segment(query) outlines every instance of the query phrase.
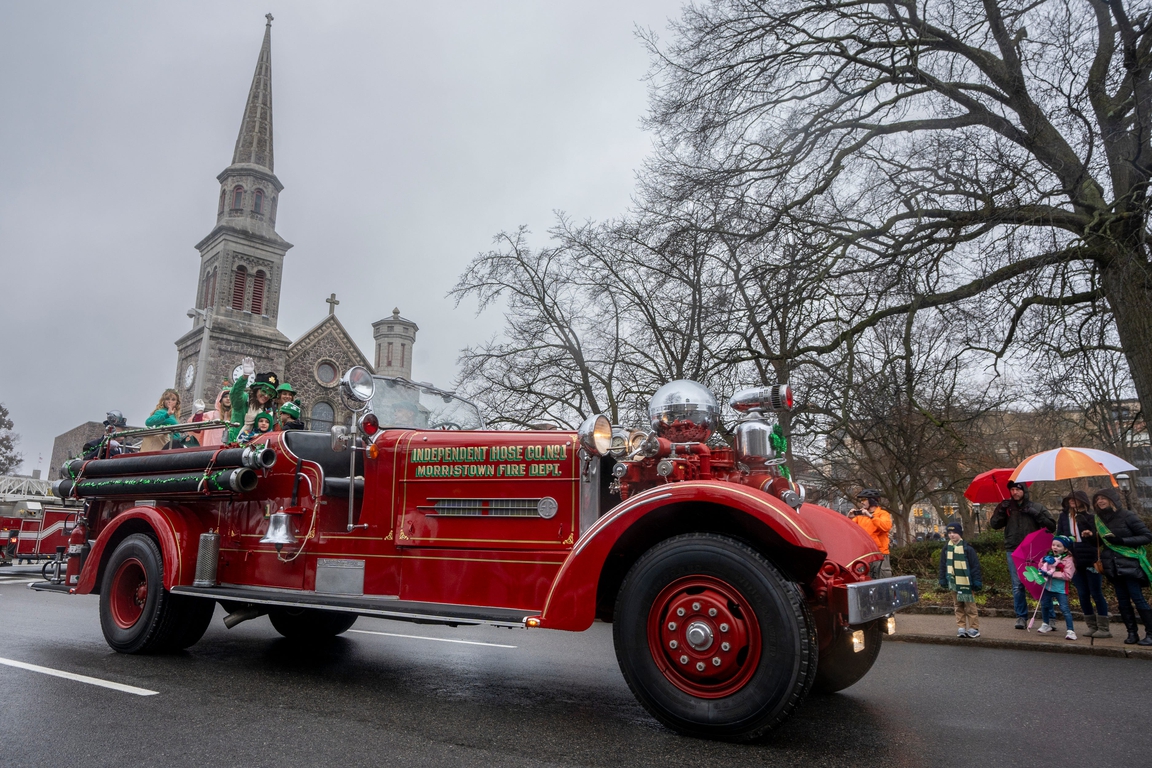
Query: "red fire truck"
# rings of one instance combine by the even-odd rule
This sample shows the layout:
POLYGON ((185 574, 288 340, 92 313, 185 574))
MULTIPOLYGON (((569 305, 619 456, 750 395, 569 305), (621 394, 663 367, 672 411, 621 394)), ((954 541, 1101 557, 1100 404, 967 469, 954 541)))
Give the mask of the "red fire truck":
POLYGON ((0 517, 0 538, 4 545, 4 553, 0 560, 9 564, 24 561, 37 563, 43 560, 51 561, 55 559, 59 547, 65 546, 72 528, 80 512, 79 508, 44 504, 36 500, 18 503, 15 517, 0 517))
POLYGON ((427 623, 584 631, 597 619, 612 623, 618 661, 628 685, 653 716, 679 732, 728 739, 761 737, 788 716, 814 685, 833 691, 855 683, 872 667, 893 612, 918 600, 914 577, 869 580, 869 565, 882 556, 859 527, 835 512, 804 501, 804 490, 787 476, 771 412, 792 406, 787 386, 745 390, 730 400, 739 417, 732 448, 711 436, 722 413, 711 391, 692 381, 675 381, 656 392, 649 406, 650 430, 626 431, 595 415, 576 430, 488 431, 474 406, 445 392, 353 368, 343 376, 339 390, 358 415, 353 425, 324 432, 272 432, 252 445, 142 453, 68 462, 57 495, 86 500, 85 513, 70 536, 65 584, 36 584, 37 589, 100 594, 100 620, 107 643, 121 653, 140 653, 185 648, 200 640, 219 602, 228 626, 266 614, 279 634, 311 643, 345 632, 361 616, 427 623))

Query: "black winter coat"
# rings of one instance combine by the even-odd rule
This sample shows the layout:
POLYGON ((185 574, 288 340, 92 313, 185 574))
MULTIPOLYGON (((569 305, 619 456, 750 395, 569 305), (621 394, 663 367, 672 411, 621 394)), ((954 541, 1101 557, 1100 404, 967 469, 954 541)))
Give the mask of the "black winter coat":
MULTIPOLYGON (((1152 534, 1140 518, 1132 512, 1121 507, 1118 495, 1114 489, 1105 489, 1094 496, 1093 507, 1097 496, 1105 496, 1112 500, 1115 508, 1109 511, 1096 509, 1097 514, 1108 530, 1115 534, 1114 543, 1130 547, 1139 547, 1152 543, 1152 534)), ((1104 574, 1110 578, 1132 577, 1147 583, 1147 577, 1144 573, 1138 560, 1120 555, 1107 546, 1102 541, 1100 548, 1104 574)))
POLYGON ((989 526, 993 529, 1005 529, 1005 549, 1010 552, 1015 550, 1026 536, 1042 528, 1054 533, 1057 523, 1043 506, 1030 500, 1026 490, 1020 502, 1010 499, 1003 501, 997 506, 990 519, 989 526))
MULTIPOLYGON (((972 546, 964 541, 964 552, 968 567, 970 583, 973 591, 982 591, 982 574, 978 555, 972 546)), ((947 551, 952 542, 945 541, 945 546, 941 551, 939 567, 939 583, 942 588, 948 588, 947 571, 947 551)))
POLYGON ((1099 558, 1097 546, 1098 541, 1094 515, 1089 512, 1075 514, 1075 527, 1073 531, 1070 508, 1070 500, 1075 498, 1085 505, 1086 510, 1091 508, 1088 495, 1081 491, 1077 491, 1063 498, 1062 504, 1063 510, 1057 522, 1056 534, 1073 538, 1072 554, 1075 567, 1079 571, 1092 567, 1099 558), (1082 541, 1075 541, 1076 533, 1088 531, 1092 536, 1084 537, 1082 541))

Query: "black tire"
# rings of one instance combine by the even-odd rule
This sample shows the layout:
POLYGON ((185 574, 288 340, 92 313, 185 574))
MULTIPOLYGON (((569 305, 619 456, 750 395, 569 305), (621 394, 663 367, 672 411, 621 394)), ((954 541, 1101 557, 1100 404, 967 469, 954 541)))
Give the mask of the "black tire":
POLYGON ((861 626, 848 628, 842 631, 820 656, 816 675, 815 688, 822 693, 833 693, 849 687, 864 677, 874 664, 879 654, 883 639, 882 625, 884 620, 880 619, 861 626), (859 652, 854 652, 851 638, 853 630, 863 630, 865 638, 865 649, 859 652))
POLYGON ((173 601, 173 606, 179 606, 177 611, 181 619, 181 626, 173 632, 171 639, 166 649, 175 651, 185 649, 197 643, 202 638, 210 624, 215 612, 216 601, 209 599, 192 597, 183 595, 169 595, 169 599, 173 601))
POLYGON ((359 616, 350 613, 309 609, 276 608, 269 611, 269 618, 274 628, 284 637, 292 640, 315 641, 333 638, 345 632, 353 626, 359 616))
MULTIPOLYGON (((674 537, 653 547, 634 564, 621 585, 614 612, 614 643, 621 670, 632 692, 652 715, 668 727, 682 734, 746 742, 763 736, 784 721, 800 703, 813 683, 818 649, 813 625, 799 589, 788 581, 762 555, 744 544, 720 535, 696 533, 674 537), (705 683, 684 688, 683 674, 663 671, 654 654, 664 653, 663 644, 653 649, 649 631, 662 632, 671 613, 661 613, 681 584, 690 585, 674 600, 692 600, 694 585, 701 579, 733 588, 752 616, 737 611, 749 633, 758 630, 759 658, 745 657, 733 679, 709 692, 705 683), (704 691, 698 695, 690 691, 695 687, 704 691)), ((662 661, 666 669, 675 670, 676 652, 670 652, 673 662, 662 661)), ((683 629, 699 622, 689 616, 683 629)), ((683 669, 691 674, 691 663, 683 669)))
POLYGON ((102 631, 109 646, 120 653, 135 654, 162 652, 185 647, 201 637, 204 629, 196 630, 203 617, 202 601, 173 595, 163 588, 163 558, 156 540, 144 534, 132 534, 120 543, 106 564, 100 592, 100 619, 102 631))

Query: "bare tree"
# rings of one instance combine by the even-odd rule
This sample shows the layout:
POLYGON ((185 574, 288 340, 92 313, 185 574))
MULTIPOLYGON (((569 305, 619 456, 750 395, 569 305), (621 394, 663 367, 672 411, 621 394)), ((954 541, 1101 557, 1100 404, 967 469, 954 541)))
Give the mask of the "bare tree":
POLYGON ((660 158, 652 164, 664 200, 732 199, 735 207, 760 206, 733 235, 760 238, 783 224, 815 234, 808 256, 825 264, 826 280, 842 286, 855 275, 867 275, 867 294, 836 307, 837 332, 791 352, 795 355, 829 352, 889 318, 975 300, 987 314, 999 314, 1007 342, 1027 312, 1105 301, 1141 400, 1152 400, 1152 272, 1147 243, 1149 220, 1147 188, 1152 160, 1152 14, 1148 3, 1099 0, 971 0, 844 2, 834 0, 716 0, 687 8, 667 45, 648 35, 654 57, 652 126, 660 137, 660 158))
POLYGON ((5 405, 0 402, 0 474, 7 474, 18 469, 22 463, 23 457, 16 449, 19 439, 19 435, 13 432, 14 424, 5 405))
POLYGON ((527 230, 522 227, 514 233, 502 233, 495 238, 499 248, 476 256, 451 292, 458 302, 469 296, 478 300, 480 312, 499 300, 504 302, 506 323, 503 337, 461 352, 461 390, 485 404, 490 424, 525 426, 544 420, 572 427, 591 414, 602 413, 617 421, 620 411, 621 316, 612 296, 592 291, 577 262, 561 248, 532 249, 526 242, 527 230))
POLYGON ((816 429, 821 429, 825 461, 816 465, 826 481, 850 497, 862 487, 878 487, 888 499, 898 542, 910 540, 911 513, 915 504, 930 500, 939 507, 948 495, 959 495, 975 473, 969 471, 969 459, 980 418, 998 405, 997 392, 986 384, 982 388, 969 380, 963 344, 957 344, 950 326, 938 318, 931 324, 923 314, 918 325, 891 322, 880 324, 847 346, 838 365, 828 368, 834 376, 827 391, 827 406, 810 406, 817 416, 816 429))

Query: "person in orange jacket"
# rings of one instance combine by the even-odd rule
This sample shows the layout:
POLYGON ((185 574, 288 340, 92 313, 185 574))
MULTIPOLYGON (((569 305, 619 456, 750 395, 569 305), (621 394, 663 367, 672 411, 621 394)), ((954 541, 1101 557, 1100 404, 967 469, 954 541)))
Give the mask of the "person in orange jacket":
POLYGON ((883 560, 871 564, 871 575, 872 579, 893 577, 890 559, 889 534, 893 524, 891 514, 880 505, 880 491, 873 489, 866 489, 858 495, 859 506, 848 514, 875 542, 879 551, 884 555, 883 560))

